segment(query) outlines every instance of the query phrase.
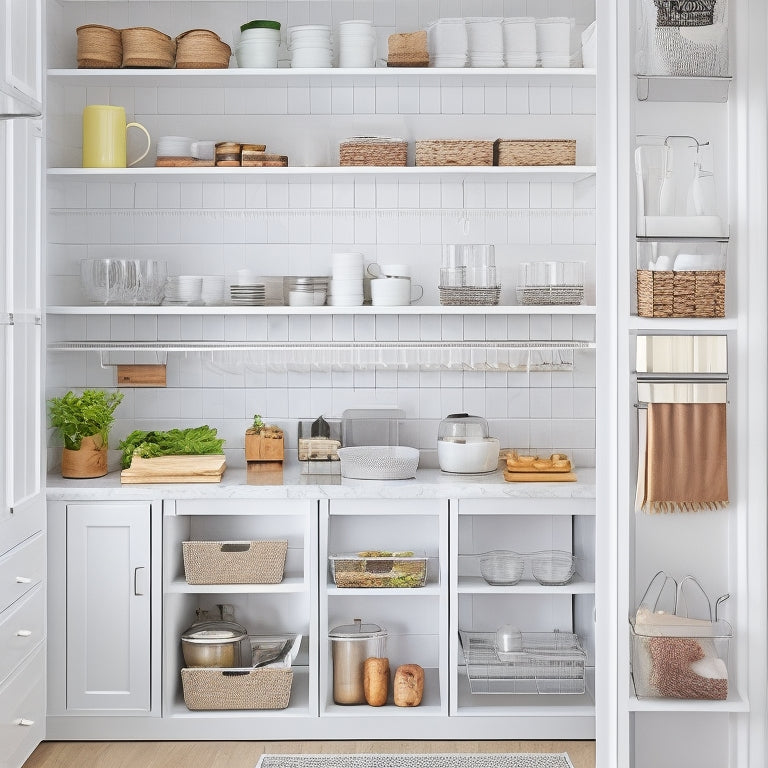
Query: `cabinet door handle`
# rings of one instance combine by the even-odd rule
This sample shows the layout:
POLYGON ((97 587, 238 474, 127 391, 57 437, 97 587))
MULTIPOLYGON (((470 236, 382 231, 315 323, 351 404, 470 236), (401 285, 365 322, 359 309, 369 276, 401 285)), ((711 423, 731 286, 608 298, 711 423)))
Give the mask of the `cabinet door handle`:
POLYGON ((141 596, 146 594, 145 572, 147 568, 143 567, 136 567, 134 570, 134 594, 137 596, 141 596))
POLYGON ((32 578, 20 576, 16 576, 16 583, 19 584, 28 584, 32 582, 32 578))
POLYGON ((16 636, 23 637, 30 637, 32 634, 32 630, 21 629, 16 632, 16 636))
POLYGON ((36 721, 26 718, 19 718, 19 719, 15 721, 17 725, 29 727, 34 725, 36 721))

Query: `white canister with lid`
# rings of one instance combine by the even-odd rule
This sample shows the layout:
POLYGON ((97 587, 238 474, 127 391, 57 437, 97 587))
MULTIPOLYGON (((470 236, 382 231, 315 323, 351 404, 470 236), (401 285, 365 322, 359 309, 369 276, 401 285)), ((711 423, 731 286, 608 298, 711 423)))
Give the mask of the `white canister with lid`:
POLYGON ((333 668, 333 699, 336 704, 346 705, 365 704, 364 681, 364 661, 370 657, 381 657, 385 656, 387 631, 375 624, 365 624, 358 618, 350 625, 341 625, 330 630, 329 635, 331 645, 333 668))
POLYGON ((484 418, 463 413, 451 414, 440 422, 437 445, 439 466, 442 471, 461 474, 472 474, 495 471, 498 467, 500 441, 496 438, 489 437, 487 422, 484 418))

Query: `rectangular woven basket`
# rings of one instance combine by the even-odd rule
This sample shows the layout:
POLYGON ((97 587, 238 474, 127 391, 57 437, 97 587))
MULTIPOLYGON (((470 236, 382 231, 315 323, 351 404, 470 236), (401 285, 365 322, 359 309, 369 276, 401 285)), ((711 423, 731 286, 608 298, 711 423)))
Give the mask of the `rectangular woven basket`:
POLYGON ((494 164, 500 166, 552 166, 575 165, 576 157, 576 141, 568 139, 497 139, 494 143, 494 164))
POLYGON ((685 271, 663 271, 637 270, 637 311, 639 317, 672 317, 719 318, 725 316, 725 270, 685 271))
POLYGON ((254 668, 227 669, 217 668, 181 668, 181 675, 184 701, 189 710, 265 710, 284 709, 289 705, 293 674, 290 668, 254 668))
POLYGON ((489 140, 419 140, 415 142, 415 166, 493 166, 494 142, 489 140))
POLYGON ((358 137, 340 142, 339 149, 339 166, 406 166, 408 142, 404 140, 384 139, 378 139, 374 137, 358 137))
POLYGON ((185 576, 188 584, 273 584, 282 582, 287 551, 288 540, 276 540, 272 541, 245 541, 231 542, 211 541, 186 541, 182 543, 185 576))

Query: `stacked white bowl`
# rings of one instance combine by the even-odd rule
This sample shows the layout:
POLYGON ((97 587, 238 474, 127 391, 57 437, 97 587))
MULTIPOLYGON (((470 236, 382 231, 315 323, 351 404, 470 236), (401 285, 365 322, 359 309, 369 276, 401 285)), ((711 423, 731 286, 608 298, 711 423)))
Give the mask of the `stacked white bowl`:
POLYGON ((327 25, 301 25, 288 28, 288 49, 291 55, 291 68, 332 68, 332 52, 331 27, 327 25))
POLYGON ((363 253, 333 253, 332 258, 332 275, 328 285, 328 295, 326 303, 332 306, 358 306, 363 304, 363 253))
POLYGON ((532 17, 511 17, 503 19, 502 26, 502 32, 504 44, 504 62, 507 67, 537 67, 537 51, 536 20, 532 17))
POLYGON ((504 67, 504 46, 502 30, 502 19, 491 17, 475 17, 466 19, 466 25, 470 67, 504 67))
POLYGON ((217 306, 224 305, 226 296, 225 291, 225 280, 223 276, 212 276, 208 275, 202 277, 201 294, 201 299, 204 304, 217 306))
POLYGON ((468 50, 467 26, 464 18, 441 18, 429 25, 427 29, 430 66, 435 67, 463 67, 467 66, 468 50))
POLYGON ((567 68, 572 65, 571 48, 571 36, 575 21, 567 17, 551 17, 536 20, 536 26, 537 50, 541 67, 552 68, 567 68))
POLYGON ((376 41, 372 22, 367 20, 347 20, 339 23, 338 42, 339 67, 346 68, 354 67, 369 68, 375 66, 376 50, 376 41))
POLYGON ((278 50, 280 43, 280 22, 269 20, 254 20, 240 26, 241 32, 240 41, 234 50, 239 68, 276 68, 278 64, 278 50))

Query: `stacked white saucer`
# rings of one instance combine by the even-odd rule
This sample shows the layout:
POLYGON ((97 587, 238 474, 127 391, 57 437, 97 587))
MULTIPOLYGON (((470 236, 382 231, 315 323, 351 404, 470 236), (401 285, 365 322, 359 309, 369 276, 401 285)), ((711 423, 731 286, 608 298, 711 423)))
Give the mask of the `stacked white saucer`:
POLYGON ((169 277, 166 286, 164 303, 169 304, 188 304, 201 302, 202 284, 203 276, 183 275, 176 276, 169 277))
POLYGON ((328 285, 328 295, 325 303, 331 306, 358 306, 363 304, 363 253, 333 253, 332 258, 332 275, 328 285))
POLYGON ((255 283, 253 284, 242 284, 230 285, 230 296, 232 304, 236 305, 259 306, 264 306, 266 302, 266 289, 264 283, 255 283))

